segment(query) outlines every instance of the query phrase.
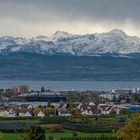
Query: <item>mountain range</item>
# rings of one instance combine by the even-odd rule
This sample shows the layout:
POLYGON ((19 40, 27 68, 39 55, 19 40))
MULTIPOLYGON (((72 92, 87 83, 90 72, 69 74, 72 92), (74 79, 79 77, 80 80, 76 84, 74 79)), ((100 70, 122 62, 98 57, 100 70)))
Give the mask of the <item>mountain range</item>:
POLYGON ((63 80, 114 80, 120 81, 124 80, 139 81, 140 79, 140 38, 134 36, 130 36, 121 30, 115 29, 111 31, 106 33, 100 33, 81 35, 70 34, 66 32, 58 31, 50 37, 44 36, 39 36, 31 39, 27 39, 20 37, 4 36, 0 36, 0 80, 63 80))
POLYGON ((115 54, 119 56, 127 56, 131 54, 139 54, 140 52, 140 38, 134 36, 130 36, 128 35, 124 32, 121 30, 115 29, 111 31, 106 33, 100 33, 82 35, 78 35, 72 34, 62 31, 58 31, 50 37, 44 36, 38 36, 34 38, 29 39, 21 38, 23 37, 2 36, 0 38, 0 54, 2 55, 6 55, 17 52, 35 53, 39 54, 48 55, 64 55, 85 56, 98 56, 106 54, 115 54))

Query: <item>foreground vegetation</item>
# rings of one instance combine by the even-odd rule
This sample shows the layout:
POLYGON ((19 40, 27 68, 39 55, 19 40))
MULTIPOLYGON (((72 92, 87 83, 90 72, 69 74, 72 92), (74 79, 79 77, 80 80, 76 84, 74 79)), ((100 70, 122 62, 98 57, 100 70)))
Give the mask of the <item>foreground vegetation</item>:
MULTIPOLYGON (((54 138, 58 140, 58 139, 65 138, 62 140, 67 140, 67 138, 72 138, 76 137, 81 138, 86 138, 90 139, 96 137, 100 139, 104 136, 106 136, 106 140, 115 140, 122 140, 120 139, 127 140, 140 140, 140 112, 137 112, 137 113, 129 115, 129 120, 124 120, 125 116, 123 116, 120 120, 120 118, 115 119, 116 117, 115 115, 101 116, 89 116, 82 118, 84 117, 79 116, 75 116, 63 118, 63 116, 59 121, 59 117, 46 118, 42 120, 37 119, 35 120, 26 120, 25 121, 25 122, 35 124, 35 126, 42 128, 43 132, 42 130, 41 132, 46 140, 50 140, 54 138), (124 123, 121 127, 114 129, 113 127, 111 131, 106 131, 106 129, 101 129, 99 124, 103 124, 108 127, 107 128, 108 130, 109 125, 106 124, 109 123, 124 123), (67 121, 73 125, 71 130, 71 126, 65 127, 64 126, 62 122, 67 120, 67 121), (95 127, 95 123, 97 125, 98 129, 98 130, 94 131, 92 130, 97 128, 90 127, 87 127, 88 125, 94 125, 95 127), (87 128, 82 130, 82 127, 86 127, 87 128), (60 120, 60 124, 56 124, 59 122, 60 120), (115 135, 115 138, 111 137, 115 135), (80 127, 77 128, 78 124, 80 127), (85 129, 92 129, 87 131, 88 130, 85 129), (75 124, 75 125, 72 124, 76 123, 75 124), (87 130, 86 131, 82 131, 85 130, 87 130), (49 122, 51 123, 46 123, 49 122)), ((30 137, 33 133, 36 133, 36 131, 33 132, 31 128, 31 131, 16 132, 16 131, 11 132, 11 133, 7 131, 7 132, 0 133, 0 140, 32 140, 30 139, 26 139, 25 135, 30 137)), ((16 122, 22 123, 24 120, 15 120, 13 121, 16 122)), ((11 122, 11 120, 1 120, 1 122, 11 122)), ((39 140, 45 140, 43 139, 36 139, 39 140)))
MULTIPOLYGON (((59 139, 62 137, 71 137, 75 134, 74 133, 73 131, 65 130, 63 131, 65 132, 59 133, 50 133, 49 131, 45 132, 46 140, 49 140, 49 137, 53 136, 54 138, 58 140, 59 139)), ((3 133, 3 139, 1 140, 22 140, 22 137, 23 133, 3 133)), ((111 136, 113 134, 109 133, 91 133, 77 132, 78 137, 85 137, 98 136, 102 136, 103 134, 107 136, 111 136)))
POLYGON ((122 140, 140 140, 140 112, 139 112, 135 114, 130 118, 129 119, 125 126, 118 130, 116 134, 117 135, 118 135, 124 139, 122 140))

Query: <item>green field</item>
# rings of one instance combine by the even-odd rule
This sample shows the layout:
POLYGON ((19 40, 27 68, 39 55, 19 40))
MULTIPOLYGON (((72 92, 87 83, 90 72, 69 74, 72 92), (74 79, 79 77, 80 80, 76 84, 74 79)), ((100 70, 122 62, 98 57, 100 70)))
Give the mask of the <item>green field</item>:
MULTIPOLYGON (((62 137, 72 137, 74 132, 73 131, 64 129, 62 133, 53 133, 49 132, 50 127, 54 124, 41 124, 43 125, 39 125, 42 126, 44 129, 45 127, 46 133, 45 131, 46 140, 48 140, 50 136, 52 136, 57 140, 58 140, 62 137)), ((12 132, 14 133, 2 133, 3 139, 1 140, 22 140, 24 133, 16 133, 12 132)), ((105 135, 111 135, 111 133, 89 133, 81 132, 77 132, 78 136, 81 137, 85 137, 96 136, 100 136, 104 134, 105 135)), ((33 122, 31 121, 25 121, 28 122, 33 122)), ((19 121, 20 122, 22 122, 22 120, 19 121)), ((17 122, 19 122, 18 121, 14 121, 17 122)))
MULTIPOLYGON (((58 140, 62 137, 72 137, 73 133, 73 132, 68 130, 64 130, 64 132, 62 133, 50 133, 48 130, 45 134, 46 136, 46 140, 48 140, 49 135, 50 136, 54 136, 53 137, 58 140)), ((3 133, 3 140, 22 140, 22 137, 23 133, 3 133)), ((103 133, 89 133, 77 132, 78 134, 78 136, 82 137, 95 136, 99 136, 103 134, 103 133)), ((109 133, 104 133, 106 135, 112 135, 109 133)))
MULTIPOLYGON (((62 137, 72 137, 74 132, 73 131, 64 129, 62 133, 53 133, 49 132, 49 130, 53 124, 48 124, 46 123, 40 124, 41 122, 40 120, 34 119, 32 120, 1 120, 0 122, 13 122, 13 124, 16 122, 22 122, 20 123, 24 122, 28 123, 35 124, 39 125, 45 129, 45 132, 46 140, 48 140, 50 136, 52 136, 57 140, 58 140, 62 137)), ((2 133, 3 137, 3 139, 1 140, 23 140, 23 135, 26 135, 23 133, 16 133, 12 132, 14 133, 2 133)), ((105 133, 107 132, 102 133, 98 133, 94 132, 90 133, 82 132, 77 132, 78 136, 81 137, 85 137, 98 136, 105 135, 109 136, 113 134, 111 133, 105 133)), ((106 116, 98 118, 98 121, 114 121, 115 117, 114 116, 112 117, 113 116, 109 117, 104 117, 106 116)), ((75 117, 74 116, 73 121, 78 122, 82 121, 83 120, 79 117, 75 117)), ((87 119, 91 122, 96 121, 94 120, 95 118, 93 117, 87 117, 89 118, 85 118, 87 119)))

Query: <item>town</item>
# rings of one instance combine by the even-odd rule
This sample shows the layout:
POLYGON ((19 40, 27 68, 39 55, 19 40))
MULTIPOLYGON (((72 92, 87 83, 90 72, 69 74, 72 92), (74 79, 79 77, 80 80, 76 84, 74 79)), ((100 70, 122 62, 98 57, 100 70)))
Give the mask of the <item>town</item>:
POLYGON ((89 115, 118 114, 134 112, 135 111, 140 110, 140 89, 138 88, 129 88, 119 89, 107 91, 65 91, 55 92, 50 90, 43 87, 39 88, 41 89, 36 91, 32 90, 30 92, 28 86, 24 85, 21 86, 12 88, 13 89, 0 89, 0 117, 31 117, 35 116, 40 117, 57 115, 60 116, 83 115, 89 115))

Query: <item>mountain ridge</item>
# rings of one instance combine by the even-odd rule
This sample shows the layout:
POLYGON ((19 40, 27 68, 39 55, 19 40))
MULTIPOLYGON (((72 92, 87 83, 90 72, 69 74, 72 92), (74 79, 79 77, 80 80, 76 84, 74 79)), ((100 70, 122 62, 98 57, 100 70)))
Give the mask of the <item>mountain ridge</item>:
POLYGON ((108 55, 99 57, 97 56, 74 56, 53 55, 51 56, 33 53, 25 53, 21 52, 19 53, 15 53, 9 54, 8 58, 7 56, 0 55, 0 80, 35 80, 40 81, 38 80, 61 81, 81 81, 85 80, 90 81, 124 81, 140 81, 140 57, 136 58, 118 57, 113 57, 108 55))
POLYGON ((46 55, 59 55, 57 54, 63 55, 67 54, 77 56, 91 56, 109 54, 113 54, 122 55, 126 56, 130 54, 140 53, 140 38, 139 38, 135 36, 131 36, 127 35, 124 31, 117 29, 115 29, 109 32, 103 33, 88 34, 82 35, 71 34, 67 32, 62 31, 58 31, 51 36, 52 37, 42 36, 38 36, 34 38, 28 39, 20 37, 5 36, 1 36, 0 39, 0 54, 3 55, 8 55, 15 52, 21 52, 34 53, 46 55))

